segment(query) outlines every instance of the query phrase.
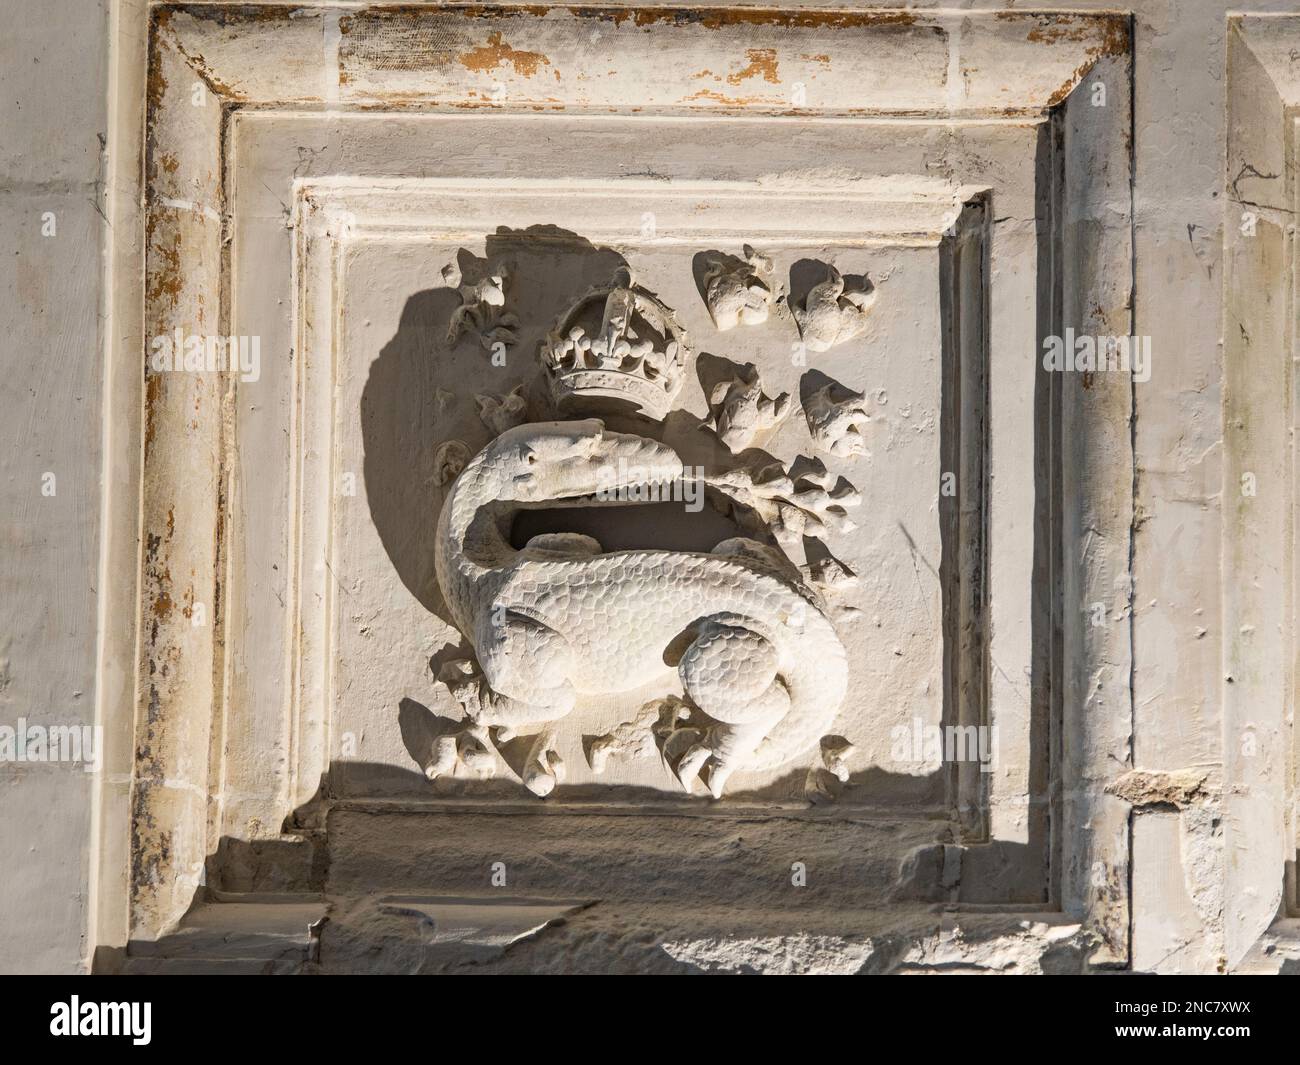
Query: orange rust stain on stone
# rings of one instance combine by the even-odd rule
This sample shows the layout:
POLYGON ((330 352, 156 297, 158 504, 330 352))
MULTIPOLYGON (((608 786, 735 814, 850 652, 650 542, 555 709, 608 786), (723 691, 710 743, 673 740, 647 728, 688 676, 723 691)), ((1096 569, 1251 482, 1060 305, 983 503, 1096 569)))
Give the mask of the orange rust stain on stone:
POLYGON ((778 64, 776 51, 772 49, 747 49, 748 66, 739 71, 728 75, 727 80, 731 85, 737 85, 748 78, 761 77, 766 81, 774 84, 778 82, 778 64))
POLYGON ((1131 25, 1129 19, 1121 15, 1113 15, 1108 17, 1100 54, 1108 56, 1115 56, 1127 53, 1131 47, 1131 25))
POLYGON ((1081 40, 1078 30, 1072 32, 1063 27, 1050 27, 1048 28, 1034 28, 1026 35, 1026 39, 1034 43, 1053 44, 1062 40, 1073 41, 1081 40))
POLYGON ((506 63, 511 64, 519 76, 530 77, 535 75, 540 65, 550 65, 550 61, 544 54, 514 49, 504 42, 500 32, 491 32, 488 38, 488 44, 462 54, 458 58, 462 65, 471 71, 488 72, 506 63))
MULTIPOLYGON (((1049 107, 1055 106, 1065 100, 1096 64, 1102 58, 1124 55, 1130 50, 1130 28, 1127 18, 1117 15, 1107 17, 1104 23, 1104 34, 1099 42, 1086 50, 1086 59, 1077 66, 1070 79, 1053 93, 1047 102, 1049 107)), ((1094 22, 1093 31, 1097 28, 1094 22)), ((1030 39, 1034 39, 1031 33, 1030 39)))
POLYGON ((155 600, 153 606, 153 612, 157 618, 165 619, 170 615, 173 605, 171 598, 166 592, 162 592, 155 600))
POLYGON ((1089 58, 1077 67, 1068 81, 1057 89, 1048 99, 1048 107, 1054 107, 1065 100, 1088 73, 1095 64, 1096 58, 1089 58))
MULTIPOLYGON (((183 272, 181 268, 181 237, 179 232, 172 230, 170 245, 162 240, 148 240, 149 273, 146 294, 148 302, 160 301, 166 298, 174 309, 178 301, 183 284, 183 272)), ((147 230, 148 238, 154 235, 155 216, 151 213, 147 230)))
MULTIPOLYGON (((459 17, 470 19, 514 19, 525 15, 538 18, 548 15, 554 8, 550 5, 486 5, 468 4, 454 8, 454 14, 459 17)), ((428 14, 428 9, 421 5, 409 6, 403 7, 385 7, 377 8, 372 12, 363 12, 364 16, 383 16, 394 12, 411 14, 418 17, 428 14)), ((561 7, 561 11, 569 9, 561 7)))
POLYGON ((153 442, 156 430, 155 419, 155 412, 160 398, 162 381, 158 374, 147 375, 146 381, 145 404, 145 450, 148 454, 153 442))
POLYGON ((224 26, 233 24, 284 22, 314 13, 313 9, 307 6, 297 7, 274 5, 244 5, 228 8, 197 5, 184 5, 184 13, 189 16, 206 20, 224 26))
POLYGON ((734 98, 722 93, 707 89, 701 89, 695 93, 682 98, 682 102, 687 102, 699 100, 711 100, 732 106, 742 107, 755 105, 764 101, 757 97, 748 97, 734 98))
MULTIPOLYGON (((161 71, 161 61, 159 55, 160 47, 156 35, 151 43, 151 56, 149 62, 149 67, 146 77, 146 100, 149 111, 149 124, 152 126, 158 108, 163 100, 168 84, 161 71)), ((156 26, 160 27, 166 24, 160 16, 156 26)))
POLYGON ((1056 106, 1069 96, 1077 82, 1078 78, 1084 75, 1091 64, 1083 64, 1076 73, 1075 77, 1069 82, 1062 86, 1052 94, 1048 101, 1048 106, 1052 107, 1056 106))
POLYGON ((1064 24, 1054 20, 1047 24, 1033 26, 1026 35, 1027 40, 1035 43, 1046 44, 1054 44, 1062 41, 1071 42, 1078 42, 1087 40, 1092 34, 1092 28, 1086 25, 1072 24, 1064 24))
POLYGON ((1129 19, 1121 14, 1108 14, 1099 16, 1064 13, 1043 15, 1011 11, 999 11, 995 16, 1002 21, 1033 23, 1026 34, 1026 40, 1035 43, 1050 45, 1062 42, 1080 43, 1099 39, 1099 44, 1089 50, 1089 56, 1097 57, 1121 54, 1129 49, 1129 19))

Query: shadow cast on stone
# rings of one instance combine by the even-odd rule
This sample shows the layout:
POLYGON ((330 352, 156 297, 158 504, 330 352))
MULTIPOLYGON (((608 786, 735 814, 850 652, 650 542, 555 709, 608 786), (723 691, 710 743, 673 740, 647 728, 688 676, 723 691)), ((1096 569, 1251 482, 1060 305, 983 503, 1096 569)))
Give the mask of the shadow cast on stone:
POLYGON ((708 306, 707 291, 708 279, 711 272, 720 268, 721 272, 729 273, 748 268, 750 264, 744 259, 733 254, 714 249, 706 249, 695 254, 692 259, 692 276, 701 302, 708 306))
POLYGON ((666 501, 582 508, 528 510, 521 513, 512 526, 511 539, 515 548, 522 548, 532 536, 549 533, 580 533, 596 539, 605 553, 634 550, 659 550, 706 553, 723 540, 741 534, 739 527, 713 506, 702 506, 698 511, 682 501, 666 501))
POLYGON ((832 396, 840 396, 854 391, 821 370, 815 369, 809 369, 801 377, 799 383, 800 406, 806 411, 807 405, 814 394, 826 387, 832 387, 832 396))
POLYGON ((444 665, 451 661, 472 658, 474 653, 467 639, 461 636, 458 642, 446 644, 431 656, 428 663, 430 675, 433 683, 437 686, 444 665))
POLYGON ((744 364, 725 357, 702 351, 696 357, 696 375, 701 389, 712 414, 716 419, 718 412, 712 401, 715 390, 721 384, 728 384, 738 377, 744 364))
POLYGON ((459 290, 443 287, 425 289, 412 294, 404 305, 397 330, 370 365, 360 404, 364 480, 370 515, 381 542, 401 582, 427 610, 452 624, 434 572, 434 534, 447 486, 437 485, 434 456, 439 444, 452 439, 462 440, 474 455, 492 436, 479 418, 474 394, 503 394, 524 383, 532 414, 543 415, 544 396, 538 389, 537 348, 558 317, 577 298, 594 285, 606 283, 625 262, 621 255, 556 226, 541 225, 522 230, 501 228, 487 237, 483 258, 461 248, 455 257, 466 283, 503 264, 509 268, 505 309, 519 318, 518 342, 508 349, 504 366, 496 366, 475 335, 467 332, 452 343, 447 336, 452 313, 462 305, 459 290))
POLYGON ((451 411, 440 410, 435 392, 447 382, 438 365, 445 357, 447 321, 461 301, 454 290, 432 289, 413 294, 404 306, 397 334, 386 344, 372 364, 359 407, 364 450, 363 471, 368 504, 377 533, 402 583, 426 609, 449 621, 434 572, 433 535, 444 492, 436 483, 433 456, 439 442, 470 435, 464 404, 457 418, 451 411))
POLYGON ((423 770, 431 758, 435 743, 444 736, 457 732, 462 728, 461 723, 450 718, 438 715, 427 707, 413 699, 406 697, 401 700, 398 714, 399 728, 404 746, 414 762, 423 770))
MULTIPOLYGON (((805 307, 807 297, 813 288, 830 279, 832 266, 823 260, 802 259, 792 264, 789 277, 788 302, 791 309, 805 307)), ((867 274, 850 274, 844 273, 842 277, 846 291, 869 292, 874 286, 867 274)))

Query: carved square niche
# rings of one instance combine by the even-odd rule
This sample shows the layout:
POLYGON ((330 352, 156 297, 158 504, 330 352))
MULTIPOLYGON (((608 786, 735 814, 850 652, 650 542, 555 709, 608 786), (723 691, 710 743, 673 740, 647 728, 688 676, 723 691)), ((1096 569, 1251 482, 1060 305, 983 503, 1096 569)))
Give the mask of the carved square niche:
MULTIPOLYGON (((988 904, 1089 920, 1115 956, 1126 950, 1127 820, 1101 787, 1127 754, 1128 642, 1122 626, 1090 627, 1082 604, 1127 567, 1132 475, 1128 382, 1046 374, 1040 367, 1041 338, 1065 331, 1129 335, 1128 21, 1109 15, 550 8, 159 5, 151 25, 146 187, 145 333, 258 337, 257 376, 146 371, 140 703, 134 794, 133 919, 138 935, 152 935, 188 903, 203 870, 229 888, 293 887, 302 878, 262 856, 278 843, 327 853, 340 884, 393 883, 384 848, 426 851, 440 889, 471 890, 482 877, 466 835, 486 830, 496 850, 539 834, 579 865, 585 837, 650 850, 675 837, 715 848, 739 824, 778 818, 791 845, 837 856, 816 889, 823 905, 988 904), (555 732, 567 776, 542 804, 519 785, 529 737, 495 744, 490 779, 461 769, 426 780, 435 739, 462 715, 437 670, 471 651, 451 620, 433 560, 450 440, 475 453, 492 439, 475 397, 523 396, 529 421, 550 418, 538 351, 568 305, 621 269, 675 312, 693 351, 669 415, 639 428, 705 471, 740 466, 711 427, 710 394, 752 362, 768 395, 790 393, 790 414, 749 442, 748 462, 817 457, 862 495, 846 526, 804 546, 815 571, 828 553, 858 575, 856 585, 826 593, 847 659, 847 697, 824 733, 853 742, 843 783, 825 770, 816 742, 774 769, 735 772, 721 801, 685 790, 653 745, 593 770, 591 741, 635 719, 646 701, 682 691, 673 672, 624 694, 583 696, 555 732), (800 348, 796 315, 832 268, 875 295, 863 333, 823 351, 800 348), (765 258, 774 302, 765 322, 719 331, 705 301, 710 260, 741 261, 748 246, 765 258), (862 453, 815 452, 806 413, 826 386, 863 394, 862 453), (448 333, 466 287, 503 267, 509 346, 448 333), (992 765, 934 754, 930 738, 954 727, 990 729, 992 765)), ((589 532, 605 550, 704 551, 740 531, 725 509, 658 504, 644 510, 525 512, 507 535, 589 532)), ((535 892, 683 894, 695 888, 573 868, 531 874, 535 892)), ((773 860, 770 853, 734 863, 734 897, 773 860)), ((610 431, 639 424, 614 412, 610 431)))

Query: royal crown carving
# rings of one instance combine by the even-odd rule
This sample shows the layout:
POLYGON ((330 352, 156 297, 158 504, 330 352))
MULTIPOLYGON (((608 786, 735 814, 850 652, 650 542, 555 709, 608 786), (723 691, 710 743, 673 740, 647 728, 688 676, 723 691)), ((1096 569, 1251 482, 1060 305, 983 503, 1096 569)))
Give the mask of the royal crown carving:
POLYGON ((561 317, 541 345, 540 358, 553 400, 562 415, 576 415, 631 411, 659 421, 669 413, 681 386, 690 352, 685 332, 672 310, 650 292, 635 284, 629 270, 622 267, 608 284, 592 288, 577 299, 561 317))

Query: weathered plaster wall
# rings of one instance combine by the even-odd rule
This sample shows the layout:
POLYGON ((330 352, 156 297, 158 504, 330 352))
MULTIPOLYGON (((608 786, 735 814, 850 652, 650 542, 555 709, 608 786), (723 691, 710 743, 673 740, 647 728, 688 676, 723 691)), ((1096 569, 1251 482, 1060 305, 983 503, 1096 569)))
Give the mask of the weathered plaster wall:
MULTIPOLYGON (((1132 764, 1162 776, 1120 787, 1136 809, 1133 845, 1133 966, 1163 972, 1231 968, 1277 907, 1281 884, 1261 884, 1255 897, 1225 896, 1224 841, 1249 849, 1255 825, 1224 823, 1219 801, 1224 745, 1238 743, 1221 719, 1224 635, 1221 624, 1222 356, 1226 10, 1240 6, 1256 11, 1294 12, 1295 0, 1260 0, 1241 6, 1214 0, 1136 0, 1134 124, 1136 332, 1153 336, 1154 368, 1150 381, 1135 388, 1136 510, 1132 764)), ((99 133, 105 133, 105 9, 89 0, 49 0, 37 6, 1 0, 6 17, 0 56, 0 325, 6 353, 0 388, 0 494, 4 535, 0 552, 0 723, 47 717, 65 723, 93 722, 101 421, 99 330, 102 221, 94 205, 101 171, 99 133), (58 237, 40 237, 40 214, 57 212, 58 237), (58 495, 41 496, 41 474, 56 472, 58 495)), ((70 766, 0 766, 0 969, 74 970, 82 962, 87 914, 92 778, 70 766)), ((1039 0, 1016 8, 1111 9, 1125 6, 1092 0, 1039 0)), ((923 9, 988 7, 986 2, 908 4, 923 9)), ((142 23, 127 19, 120 42, 140 41, 142 23)), ((130 698, 108 704, 120 726, 130 698)), ((112 416, 130 421, 131 409, 115 409, 112 416)), ((1116 574, 1115 603, 1126 598, 1116 574)), ((121 121, 136 121, 127 105, 121 121)))
MULTIPOLYGON (((0 724, 94 725, 102 415, 100 346, 101 254, 105 229, 101 200, 101 171, 105 132, 106 6, 91 0, 55 0, 37 5, 3 0, 0 9, 0 271, 0 336, 3 349, 0 413, 0 724)), ((83 969, 89 910, 94 775, 74 763, 0 763, 0 972, 67 972, 83 969)))

